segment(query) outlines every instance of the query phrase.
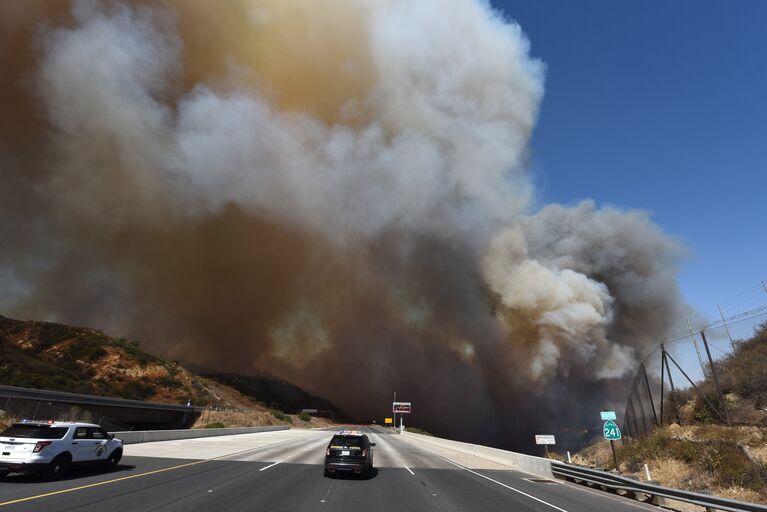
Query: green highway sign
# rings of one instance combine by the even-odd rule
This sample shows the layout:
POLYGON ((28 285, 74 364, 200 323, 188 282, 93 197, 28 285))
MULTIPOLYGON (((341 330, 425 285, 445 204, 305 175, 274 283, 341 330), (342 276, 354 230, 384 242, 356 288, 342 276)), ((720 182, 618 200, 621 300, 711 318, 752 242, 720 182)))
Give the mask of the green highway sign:
POLYGON ((621 440, 621 432, 615 421, 609 420, 604 423, 603 430, 603 434, 605 439, 610 440, 621 440))
POLYGON ((617 418, 615 411, 602 411, 600 412, 601 420, 603 421, 612 420, 616 420, 617 418))

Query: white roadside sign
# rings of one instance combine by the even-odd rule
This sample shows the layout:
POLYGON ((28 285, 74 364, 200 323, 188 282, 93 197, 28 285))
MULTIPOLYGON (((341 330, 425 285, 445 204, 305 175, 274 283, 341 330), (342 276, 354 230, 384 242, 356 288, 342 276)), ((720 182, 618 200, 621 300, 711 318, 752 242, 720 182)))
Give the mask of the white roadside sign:
POLYGON ((555 445, 555 436, 553 435, 535 435, 535 440, 537 445, 555 445))

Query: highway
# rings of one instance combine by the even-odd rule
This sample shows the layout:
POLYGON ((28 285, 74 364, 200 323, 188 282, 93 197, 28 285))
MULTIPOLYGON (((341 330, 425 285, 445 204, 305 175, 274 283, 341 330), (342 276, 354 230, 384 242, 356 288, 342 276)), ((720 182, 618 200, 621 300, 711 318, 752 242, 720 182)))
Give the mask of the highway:
POLYGON ((323 478, 324 450, 334 430, 295 430, 128 445, 123 459, 116 471, 75 470, 58 482, 43 482, 32 476, 12 475, 0 482, 0 511, 50 512, 57 511, 99 512, 138 511, 363 511, 518 512, 614 512, 658 509, 649 505, 563 482, 536 482, 534 477, 506 469, 501 465, 444 448, 424 447, 411 440, 377 427, 362 427, 376 444, 374 459, 375 469, 369 477, 323 478))

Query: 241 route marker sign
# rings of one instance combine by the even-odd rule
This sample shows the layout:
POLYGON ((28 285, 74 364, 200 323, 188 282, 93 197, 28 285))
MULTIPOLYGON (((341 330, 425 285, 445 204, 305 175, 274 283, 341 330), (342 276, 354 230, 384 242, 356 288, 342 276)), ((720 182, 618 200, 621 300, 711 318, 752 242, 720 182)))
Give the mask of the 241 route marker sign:
POLYGON ((613 441, 614 440, 621 440, 621 432, 615 421, 609 420, 604 423, 603 430, 603 434, 605 439, 613 441))

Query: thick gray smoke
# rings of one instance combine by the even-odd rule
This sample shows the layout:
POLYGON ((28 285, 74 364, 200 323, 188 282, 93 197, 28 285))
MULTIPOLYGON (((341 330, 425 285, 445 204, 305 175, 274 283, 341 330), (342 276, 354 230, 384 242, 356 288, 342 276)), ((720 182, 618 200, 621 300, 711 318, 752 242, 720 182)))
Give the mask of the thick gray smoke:
POLYGON ((392 390, 416 403, 420 422, 443 432, 502 441, 510 429, 543 428, 548 411, 559 410, 559 425, 578 426, 584 415, 615 400, 644 350, 663 336, 680 304, 674 277, 680 249, 641 213, 596 208, 592 203, 530 211, 531 184, 526 169, 528 143, 543 94, 544 66, 530 57, 521 28, 478 0, 332 0, 319 7, 313 0, 245 0, 223 4, 169 0, 160 4, 77 2, 65 7, 32 2, 23 13, 11 4, 2 4, 2 61, 9 70, 0 84, 6 118, 0 121, 0 234, 6 242, 0 250, 0 306, 6 314, 90 325, 140 339, 158 352, 218 371, 270 372, 330 398, 357 418, 382 416, 392 390), (587 405, 578 413, 561 409, 574 396, 587 405))

